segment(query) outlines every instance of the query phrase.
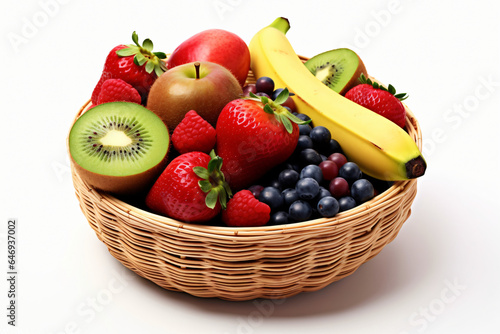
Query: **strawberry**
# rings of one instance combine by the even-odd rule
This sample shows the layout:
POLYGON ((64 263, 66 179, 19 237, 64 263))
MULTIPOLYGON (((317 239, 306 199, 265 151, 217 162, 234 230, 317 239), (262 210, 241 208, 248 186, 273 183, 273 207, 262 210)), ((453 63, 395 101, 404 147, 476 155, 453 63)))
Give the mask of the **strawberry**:
POLYGON ((281 103, 285 102, 289 95, 288 89, 285 88, 274 101, 263 96, 259 97, 252 93, 250 98, 237 99, 230 102, 224 107, 219 116, 216 126, 217 140, 216 149, 217 153, 225 162, 222 169, 230 186, 234 190, 246 188, 272 168, 283 162, 291 156, 297 144, 299 135, 298 124, 308 123, 301 120, 288 111, 281 103))
POLYGON ((362 83, 350 89, 345 95, 346 98, 390 120, 402 128, 405 128, 405 120, 406 114, 404 105, 400 102, 408 97, 406 93, 396 94, 395 88, 391 85, 386 88, 367 78, 362 74, 359 80, 362 83))
POLYGON ((97 104, 98 97, 103 83, 108 79, 121 79, 133 86, 140 94, 143 102, 145 102, 151 86, 157 78, 166 70, 166 66, 161 59, 166 58, 166 54, 161 52, 152 52, 153 48, 153 44, 150 39, 144 39, 142 47, 138 42, 138 36, 134 30, 132 37, 134 44, 124 45, 119 45, 111 50, 106 59, 101 77, 94 89, 92 96, 92 104, 97 104))
POLYGON ((162 173, 149 192, 146 198, 146 205, 153 211, 184 222, 205 222, 213 218, 220 213, 221 208, 226 208, 226 201, 232 194, 221 171, 222 159, 212 151, 210 155, 202 152, 191 152, 183 154, 173 159, 162 173))
POLYGON ((257 200, 249 190, 242 190, 238 192, 228 201, 226 209, 222 211, 222 219, 225 224, 229 226, 240 227, 263 226, 270 220, 270 206, 257 200))
POLYGON ((133 103, 141 104, 141 97, 137 90, 131 86, 131 85, 120 79, 108 79, 103 82, 97 101, 97 105, 104 103, 118 101, 135 102, 133 103))
POLYGON ((216 130, 193 109, 186 113, 183 119, 175 128, 171 137, 172 143, 177 151, 182 154, 193 151, 199 151, 209 153, 214 148, 216 140, 216 130))

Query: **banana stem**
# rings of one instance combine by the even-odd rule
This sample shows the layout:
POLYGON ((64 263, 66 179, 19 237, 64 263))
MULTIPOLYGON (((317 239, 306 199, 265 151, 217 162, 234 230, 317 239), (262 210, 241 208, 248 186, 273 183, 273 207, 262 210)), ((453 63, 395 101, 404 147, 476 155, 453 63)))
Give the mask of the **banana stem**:
POLYGON ((278 17, 280 18, 275 19, 269 26, 277 29, 285 34, 290 28, 290 24, 288 19, 283 17, 278 17))

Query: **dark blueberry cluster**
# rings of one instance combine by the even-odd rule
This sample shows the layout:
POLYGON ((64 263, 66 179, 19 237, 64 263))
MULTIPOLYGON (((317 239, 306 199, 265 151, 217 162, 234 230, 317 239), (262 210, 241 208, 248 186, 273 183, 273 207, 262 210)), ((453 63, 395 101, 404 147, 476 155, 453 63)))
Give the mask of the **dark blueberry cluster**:
MULTIPOLYGON (((363 174, 359 167, 353 162, 348 161, 337 141, 333 139, 329 130, 322 126, 313 126, 312 123, 299 125, 300 134, 295 151, 289 159, 269 173, 257 184, 249 188, 254 196, 271 207, 271 217, 268 225, 273 225, 304 221, 324 217, 332 217, 340 212, 348 210, 371 199, 378 193, 386 190, 392 183, 375 179, 363 174)), ((306 121, 311 121, 307 115, 294 113, 299 118, 306 121)))

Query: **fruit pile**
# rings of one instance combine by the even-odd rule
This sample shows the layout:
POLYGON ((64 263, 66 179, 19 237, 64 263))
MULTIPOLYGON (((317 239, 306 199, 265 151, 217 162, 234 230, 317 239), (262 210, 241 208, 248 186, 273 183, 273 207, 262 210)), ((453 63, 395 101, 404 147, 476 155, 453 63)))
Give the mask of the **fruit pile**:
POLYGON ((369 79, 365 66, 357 54, 348 49, 335 49, 315 56, 303 63, 293 51, 285 35, 290 26, 288 20, 279 17, 269 26, 259 31, 248 45, 234 33, 218 29, 206 30, 186 40, 169 56, 162 52, 154 52, 152 40, 146 39, 140 44, 136 32, 132 34, 133 44, 115 46, 107 56, 101 76, 92 93, 91 105, 73 125, 69 137, 70 154, 74 166, 81 178, 94 188, 114 194, 164 216, 184 222, 212 224, 223 223, 228 226, 256 226, 293 223, 323 217, 332 217, 369 200, 389 187, 393 181, 419 177, 425 173, 426 164, 417 146, 405 130, 405 108, 401 102, 407 94, 397 94, 393 86, 385 87, 369 79), (255 82, 246 81, 251 68, 256 78, 255 82))

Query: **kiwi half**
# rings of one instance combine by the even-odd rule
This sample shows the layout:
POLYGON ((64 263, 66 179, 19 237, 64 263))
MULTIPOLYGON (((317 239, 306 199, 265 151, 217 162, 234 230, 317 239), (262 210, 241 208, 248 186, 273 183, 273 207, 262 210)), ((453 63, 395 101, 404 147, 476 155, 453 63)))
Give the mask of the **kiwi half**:
POLYGON ((113 193, 128 195, 143 191, 149 188, 166 166, 170 140, 168 129, 160 118, 141 105, 129 102, 110 102, 93 107, 86 112, 73 124, 69 136, 69 150, 75 168, 82 179, 95 188, 113 193))
POLYGON ((311 58, 305 62, 305 66, 309 69, 309 71, 325 84, 333 90, 342 95, 346 93, 351 88, 359 83, 358 79, 362 73, 367 77, 367 72, 365 66, 359 56, 353 51, 347 48, 340 48, 321 53, 311 58))

